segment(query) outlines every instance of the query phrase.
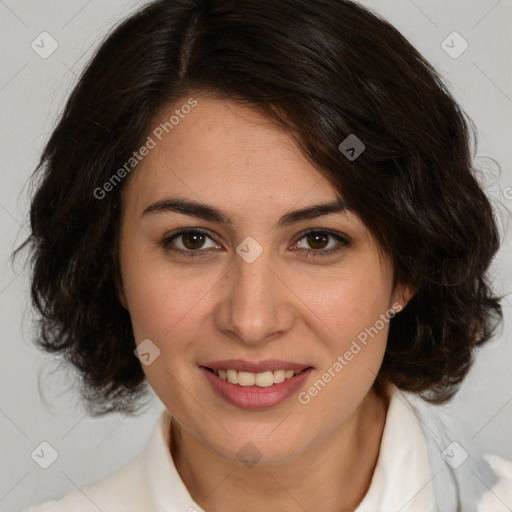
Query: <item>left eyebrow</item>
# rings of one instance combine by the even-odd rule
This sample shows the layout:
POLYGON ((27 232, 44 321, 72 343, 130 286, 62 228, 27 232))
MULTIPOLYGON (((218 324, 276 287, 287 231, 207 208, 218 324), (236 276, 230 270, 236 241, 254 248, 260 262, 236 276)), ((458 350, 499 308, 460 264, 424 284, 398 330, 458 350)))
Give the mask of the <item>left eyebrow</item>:
MULTIPOLYGON (((169 212, 175 212, 230 226, 234 224, 232 220, 227 213, 212 206, 194 201, 178 198, 164 199, 151 204, 143 210, 141 217, 149 214, 169 212)), ((337 213, 346 213, 349 209, 346 204, 339 198, 334 201, 310 206, 284 214, 279 220, 277 224, 278 227, 285 227, 303 220, 308 220, 327 215, 337 213)))

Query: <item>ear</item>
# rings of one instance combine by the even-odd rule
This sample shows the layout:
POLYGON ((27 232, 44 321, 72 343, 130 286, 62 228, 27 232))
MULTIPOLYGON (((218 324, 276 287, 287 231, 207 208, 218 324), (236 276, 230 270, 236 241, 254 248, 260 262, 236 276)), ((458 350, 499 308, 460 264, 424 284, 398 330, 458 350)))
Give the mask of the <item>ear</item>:
POLYGON ((417 288, 409 284, 398 282, 395 287, 392 297, 392 304, 394 305, 396 304, 400 306, 399 311, 403 310, 414 296, 417 292, 417 288))
POLYGON ((122 278, 116 272, 115 280, 115 284, 117 295, 117 297, 119 301, 124 308, 128 310, 127 302, 126 297, 124 291, 124 287, 122 283, 122 278))

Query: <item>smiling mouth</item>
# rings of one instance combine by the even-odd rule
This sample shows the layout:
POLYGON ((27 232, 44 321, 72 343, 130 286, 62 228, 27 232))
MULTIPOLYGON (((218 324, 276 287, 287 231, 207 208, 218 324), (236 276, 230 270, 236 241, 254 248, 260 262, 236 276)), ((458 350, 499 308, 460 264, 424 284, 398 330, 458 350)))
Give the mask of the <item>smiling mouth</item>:
POLYGON ((238 371, 233 369, 215 369, 203 367, 221 379, 235 385, 243 387, 257 386, 258 387, 269 387, 283 382, 292 378, 306 370, 313 367, 308 367, 301 370, 287 370, 281 369, 273 371, 266 371, 255 373, 242 371, 238 371))

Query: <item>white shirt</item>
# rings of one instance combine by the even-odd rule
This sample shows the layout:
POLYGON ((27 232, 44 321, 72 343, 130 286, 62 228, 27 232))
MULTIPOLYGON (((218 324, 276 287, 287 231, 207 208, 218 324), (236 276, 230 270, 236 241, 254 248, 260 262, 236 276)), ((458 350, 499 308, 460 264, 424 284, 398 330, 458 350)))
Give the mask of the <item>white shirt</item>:
MULTIPOLYGON (((25 512, 129 512, 205 512, 192 498, 175 467, 170 451, 170 412, 164 408, 145 451, 121 469, 95 484, 76 489, 59 500, 53 500, 28 508, 25 512)), ((377 463, 369 489, 355 512, 436 512, 432 473, 430 467, 426 443, 418 418, 402 393, 392 386, 392 391, 377 463)), ((486 458, 499 477, 499 481, 483 498, 478 507, 479 512, 508 512, 512 507, 512 463, 494 455, 486 458)))

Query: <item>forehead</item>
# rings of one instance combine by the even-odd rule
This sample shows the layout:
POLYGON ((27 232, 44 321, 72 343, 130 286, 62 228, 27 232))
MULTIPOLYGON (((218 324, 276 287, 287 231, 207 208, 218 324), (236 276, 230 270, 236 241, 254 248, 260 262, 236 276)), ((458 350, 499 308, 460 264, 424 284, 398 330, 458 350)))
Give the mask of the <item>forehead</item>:
POLYGON ((123 189, 123 199, 127 207, 141 211, 149 202, 161 199, 167 195, 177 194, 218 205, 224 209, 243 210, 279 207, 280 210, 291 208, 303 199, 306 204, 336 198, 336 191, 321 172, 306 159, 291 136, 257 111, 233 101, 196 96, 197 104, 184 115, 184 109, 179 117, 175 113, 187 102, 187 98, 180 100, 159 114, 148 133, 155 145, 143 159, 123 189), (168 124, 172 116, 175 124, 168 124))

